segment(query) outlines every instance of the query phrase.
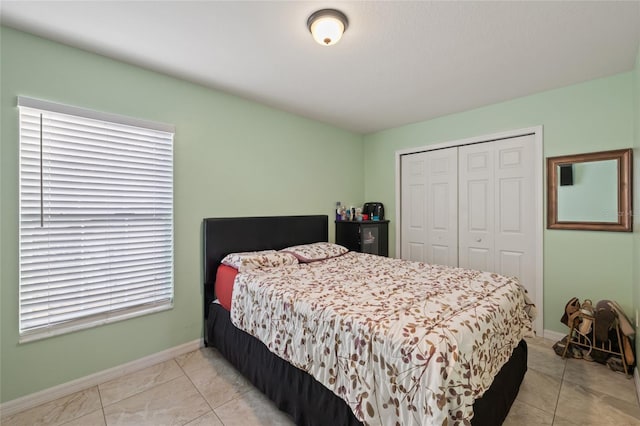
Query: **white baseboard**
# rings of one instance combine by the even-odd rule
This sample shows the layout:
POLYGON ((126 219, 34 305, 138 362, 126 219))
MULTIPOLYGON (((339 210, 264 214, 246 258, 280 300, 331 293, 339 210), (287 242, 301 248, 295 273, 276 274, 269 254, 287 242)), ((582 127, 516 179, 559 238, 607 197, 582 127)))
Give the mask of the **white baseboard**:
POLYGON ((633 380, 636 385, 636 398, 638 398, 638 404, 640 404, 640 373, 638 373, 638 367, 635 367, 633 371, 633 380))
POLYGON ((174 358, 178 356, 198 349, 204 346, 203 339, 198 339, 115 367, 114 367, 65 383, 40 391, 0 404, 0 413, 3 418, 34 407, 94 386, 119 377, 174 358))
POLYGON ((567 328, 567 333, 562 333, 551 330, 549 330, 545 329, 543 337, 546 339, 554 341, 558 341, 565 337, 568 333, 569 330, 567 328))

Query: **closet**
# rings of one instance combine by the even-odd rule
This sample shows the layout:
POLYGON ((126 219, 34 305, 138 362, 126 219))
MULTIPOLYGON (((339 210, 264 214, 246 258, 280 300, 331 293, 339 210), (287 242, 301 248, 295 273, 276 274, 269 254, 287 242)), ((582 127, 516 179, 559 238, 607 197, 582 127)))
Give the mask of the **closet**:
POLYGON ((538 234, 541 224, 536 215, 541 211, 538 187, 536 164, 542 160, 537 158, 535 134, 519 136, 400 155, 400 258, 494 272, 518 277, 540 310, 542 299, 536 295, 541 279, 538 275, 538 234))

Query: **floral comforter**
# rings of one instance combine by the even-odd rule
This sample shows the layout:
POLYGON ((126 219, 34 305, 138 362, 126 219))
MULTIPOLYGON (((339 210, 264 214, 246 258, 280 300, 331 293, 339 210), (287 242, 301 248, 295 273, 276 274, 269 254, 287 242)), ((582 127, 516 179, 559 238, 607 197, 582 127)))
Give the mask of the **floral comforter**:
POLYGON ((339 257, 318 262, 257 270, 238 274, 234 288, 231 317, 234 325, 257 337, 274 353, 308 373, 347 402, 358 419, 369 425, 444 425, 469 424, 472 417, 474 400, 482 395, 521 339, 531 332, 531 320, 526 313, 524 293, 516 279, 490 273, 414 262, 351 252, 339 257))

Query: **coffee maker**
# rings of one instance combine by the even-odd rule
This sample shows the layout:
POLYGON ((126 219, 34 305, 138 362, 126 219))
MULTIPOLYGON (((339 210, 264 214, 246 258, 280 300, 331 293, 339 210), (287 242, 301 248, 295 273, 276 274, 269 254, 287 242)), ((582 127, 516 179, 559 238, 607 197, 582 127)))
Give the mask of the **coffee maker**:
POLYGON ((362 211, 363 214, 367 214, 370 220, 384 220, 384 205, 380 202, 368 202, 364 204, 362 211))

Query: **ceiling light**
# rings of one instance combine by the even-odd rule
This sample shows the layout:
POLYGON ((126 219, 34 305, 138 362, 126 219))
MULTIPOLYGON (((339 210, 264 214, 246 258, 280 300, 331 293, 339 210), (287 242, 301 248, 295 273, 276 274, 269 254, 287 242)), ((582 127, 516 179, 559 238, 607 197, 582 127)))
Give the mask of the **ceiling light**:
POLYGON ((323 9, 315 12, 308 18, 307 25, 314 39, 320 44, 325 46, 329 46, 338 42, 342 36, 343 32, 348 28, 348 19, 342 12, 332 9, 323 9))

